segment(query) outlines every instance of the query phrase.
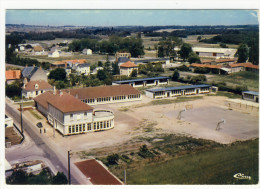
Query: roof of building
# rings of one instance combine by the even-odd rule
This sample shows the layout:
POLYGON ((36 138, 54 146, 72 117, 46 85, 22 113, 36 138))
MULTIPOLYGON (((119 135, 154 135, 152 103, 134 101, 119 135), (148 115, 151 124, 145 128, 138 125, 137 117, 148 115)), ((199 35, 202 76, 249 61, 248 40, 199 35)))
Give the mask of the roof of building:
POLYGON ((97 185, 122 185, 122 182, 121 182, 112 174, 97 161, 95 159, 92 159, 83 161, 79 162, 74 163, 87 178, 90 178, 91 183, 97 185))
POLYGON ((170 58, 158 58, 154 59, 148 59, 136 60, 133 62, 138 63, 147 63, 152 62, 163 61, 170 60, 170 58))
POLYGON ((166 91, 178 90, 189 89, 198 88, 207 87, 211 87, 211 85, 203 84, 199 84, 201 85, 191 85, 183 86, 171 87, 165 88, 149 89, 145 90, 151 92, 155 93, 153 92, 166 91))
POLYGON ((65 89, 64 91, 80 99, 87 99, 105 97, 118 96, 127 95, 131 95, 140 94, 140 92, 131 86, 129 85, 112 85, 110 86, 106 86, 90 87, 86 88, 70 89, 65 89))
POLYGON ((55 65, 63 65, 68 66, 66 65, 70 63, 73 64, 77 64, 75 63, 82 64, 83 64, 87 62, 85 59, 77 59, 73 60, 67 60, 57 61, 50 64, 55 65))
POLYGON ((219 59, 216 59, 216 63, 220 63, 229 62, 233 62, 236 60, 233 58, 223 58, 219 59))
POLYGON ((235 54, 237 50, 238 49, 226 48, 212 48, 198 47, 194 47, 191 49, 195 52, 203 52, 218 53, 231 54, 235 54))
POLYGON ((84 64, 78 64, 77 67, 90 67, 90 64, 86 63, 82 63, 84 64))
POLYGON ((139 67, 137 65, 132 62, 128 61, 129 62, 126 62, 120 65, 120 67, 128 68, 137 67, 139 67))
POLYGON ((54 95, 54 94, 50 92, 46 92, 42 94, 33 99, 45 108, 48 109, 48 104, 52 105, 53 106, 59 110, 64 113, 73 112, 86 111, 91 110, 94 108, 77 99, 71 95, 67 93, 61 92, 58 94, 54 95))
POLYGON ((22 76, 25 77, 29 78, 37 71, 38 67, 32 66, 28 67, 25 67, 22 72, 22 76))
POLYGON ((37 90, 52 89, 54 88, 47 82, 42 80, 37 80, 39 81, 31 81, 26 84, 25 83, 25 88, 23 88, 23 90, 30 91, 37 90), (36 90, 35 86, 37 83, 38 87, 36 90))
POLYGON ((242 93, 250 94, 253 95, 258 96, 259 94, 259 92, 253 91, 243 91, 242 93))
POLYGON ((5 74, 6 80, 20 79, 21 77, 21 70, 8 70, 4 72, 6 73, 5 74))
POLYGON ((231 68, 236 67, 246 67, 250 68, 259 69, 259 66, 255 65, 251 64, 253 63, 246 62, 248 63, 239 63, 229 64, 229 65, 231 68))
POLYGON ((50 104, 62 112, 66 113, 70 112, 74 112, 85 111, 91 110, 94 108, 86 104, 78 99, 77 99, 73 96, 69 94, 65 93, 61 94, 60 92, 60 95, 55 95, 54 98, 49 99, 47 100, 49 104, 50 104))
POLYGON ((126 57, 119 57, 118 59, 118 63, 122 63, 130 61, 130 59, 126 57))
POLYGON ((49 100, 55 96, 52 92, 48 91, 46 92, 45 92, 42 94, 41 94, 34 98, 34 102, 35 101, 47 110, 48 108, 48 104, 47 100, 49 100))
POLYGON ((212 68, 219 69, 223 67, 221 65, 217 65, 203 64, 193 63, 189 66, 193 67, 208 68, 212 68))
POLYGON ((169 79, 169 77, 163 76, 159 77, 147 78, 134 79, 132 80, 127 80, 117 81, 113 81, 113 83, 122 84, 123 83, 127 83, 141 81, 157 80, 162 79, 169 79))
POLYGON ((38 52, 43 51, 43 48, 40 46, 35 46, 33 47, 34 51, 38 52))

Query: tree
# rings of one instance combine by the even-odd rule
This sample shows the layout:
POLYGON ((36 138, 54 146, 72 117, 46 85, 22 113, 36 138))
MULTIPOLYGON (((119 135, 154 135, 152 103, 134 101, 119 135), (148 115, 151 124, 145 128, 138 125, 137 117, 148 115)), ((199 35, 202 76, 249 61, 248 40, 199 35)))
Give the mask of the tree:
POLYGON ((130 75, 130 77, 137 77, 138 71, 137 73, 137 69, 134 69, 130 75))
POLYGON ((119 155, 117 154, 113 154, 108 156, 107 157, 108 164, 113 165, 117 164, 117 163, 119 159, 119 155))
POLYGON ((120 73, 120 69, 119 68, 118 63, 112 63, 112 75, 116 75, 120 73))
POLYGON ((180 51, 179 52, 181 58, 185 61, 186 61, 186 59, 190 56, 188 55, 192 52, 192 48, 190 44, 184 43, 181 47, 180 51))
POLYGON ((27 182, 28 175, 27 174, 25 171, 18 169, 20 170, 15 170, 12 174, 12 175, 8 177, 6 181, 8 185, 9 184, 26 184, 27 182))
POLYGON ((107 77, 106 72, 103 70, 98 70, 97 74, 97 78, 102 81, 104 81, 107 77))
POLYGON ((203 38, 200 36, 199 36, 197 37, 197 41, 199 41, 203 38))
POLYGON ((56 68, 56 69, 51 71, 48 77, 50 79, 59 80, 57 81, 62 81, 66 80, 66 73, 65 69, 61 68, 56 68))
POLYGON ((249 50, 247 45, 243 43, 242 45, 241 43, 237 51, 238 58, 238 62, 246 62, 248 58, 249 54, 249 50))
POLYGON ((173 74, 172 77, 172 81, 178 81, 180 75, 179 74, 178 70, 176 69, 173 74))
POLYGON ((68 182, 68 180, 66 176, 65 176, 63 172, 58 172, 52 179, 52 184, 57 185, 61 185, 69 183, 68 182))
POLYGON ((196 53, 192 52, 189 54, 188 61, 190 64, 193 63, 201 63, 201 62, 199 57, 196 53))

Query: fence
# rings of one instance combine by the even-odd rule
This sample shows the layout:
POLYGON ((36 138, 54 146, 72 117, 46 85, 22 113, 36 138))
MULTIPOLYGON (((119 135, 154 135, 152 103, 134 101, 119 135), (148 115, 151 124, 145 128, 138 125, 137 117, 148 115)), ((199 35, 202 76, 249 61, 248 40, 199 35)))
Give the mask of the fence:
POLYGON ((251 104, 242 103, 238 103, 234 102, 226 101, 225 104, 229 109, 234 109, 243 110, 249 112, 259 112, 259 107, 255 105, 251 104))

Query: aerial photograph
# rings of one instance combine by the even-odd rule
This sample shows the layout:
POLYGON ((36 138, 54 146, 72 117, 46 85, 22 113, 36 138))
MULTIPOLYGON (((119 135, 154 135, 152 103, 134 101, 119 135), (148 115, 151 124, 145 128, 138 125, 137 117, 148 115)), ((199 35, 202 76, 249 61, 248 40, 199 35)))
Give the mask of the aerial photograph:
POLYGON ((4 100, 5 120, 3 152, 4 186, 21 185, 133 185, 142 185, 237 185, 256 186, 259 182, 259 17, 257 9, 196 10, 152 9, 113 9, 80 9, 6 9, 4 29, 5 78, 1 85, 5 87, 4 100))

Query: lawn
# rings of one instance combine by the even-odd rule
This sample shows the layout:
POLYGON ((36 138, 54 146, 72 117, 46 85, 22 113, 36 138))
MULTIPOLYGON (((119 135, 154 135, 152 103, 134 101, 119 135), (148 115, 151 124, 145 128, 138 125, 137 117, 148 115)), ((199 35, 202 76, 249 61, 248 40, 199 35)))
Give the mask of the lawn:
POLYGON ((155 164, 150 164, 133 169, 127 169, 127 184, 258 184, 258 139, 250 140, 251 141, 240 142, 230 145, 226 145, 223 147, 219 147, 206 151, 194 153, 179 157, 173 158, 167 161, 155 164), (252 180, 238 180, 232 176, 237 173, 241 173, 246 176, 250 176, 252 180))
POLYGON ((228 75, 213 75, 215 76, 209 79, 215 82, 225 82, 229 85, 245 85, 247 86, 249 90, 254 90, 258 91, 259 87, 259 74, 254 72, 245 71, 239 72, 228 75))

